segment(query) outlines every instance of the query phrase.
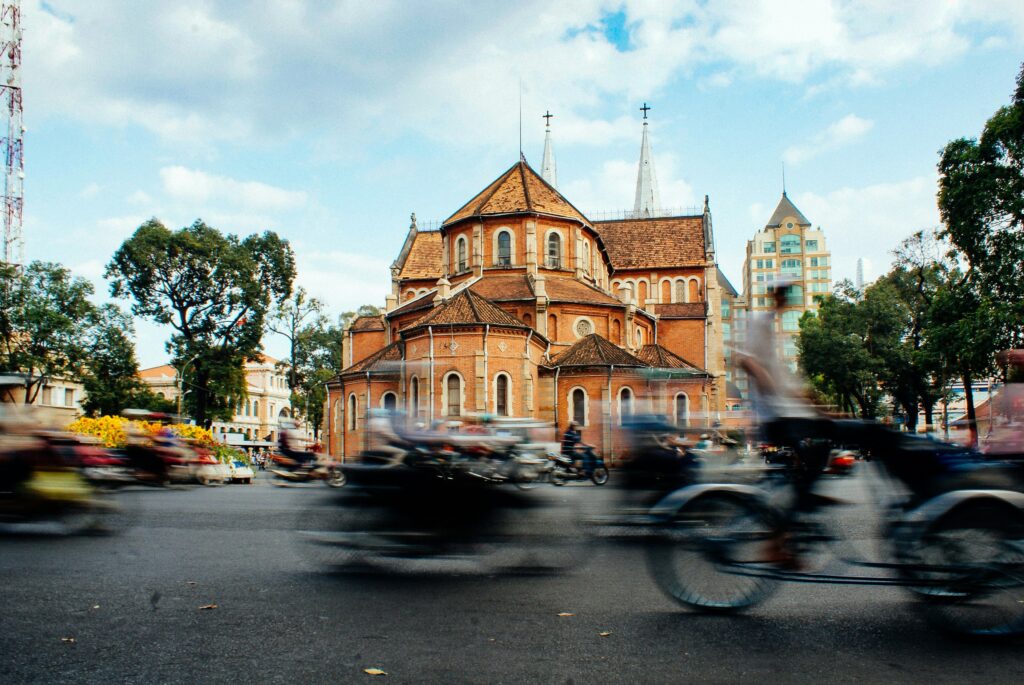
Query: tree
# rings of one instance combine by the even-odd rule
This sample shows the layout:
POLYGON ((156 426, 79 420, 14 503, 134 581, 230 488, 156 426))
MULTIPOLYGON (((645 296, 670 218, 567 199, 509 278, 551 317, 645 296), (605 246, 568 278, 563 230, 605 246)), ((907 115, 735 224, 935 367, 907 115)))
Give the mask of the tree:
POLYGON ((27 405, 35 401, 47 378, 55 377, 75 379, 80 378, 86 353, 90 318, 96 308, 87 298, 94 292, 91 284, 84 279, 73 276, 68 269, 58 264, 35 261, 23 270, 10 265, 0 265, 0 369, 26 373, 28 377, 24 400, 27 405))
POLYGON ((938 202, 943 224, 942 235, 952 243, 954 256, 964 259, 966 270, 960 277, 953 274, 935 310, 941 326, 939 337, 953 354, 953 366, 964 380, 968 407, 968 420, 974 436, 975 422, 973 399, 969 382, 991 371, 993 354, 1002 347, 1019 347, 1024 339, 1024 236, 1024 67, 1022 63, 1010 104, 999 109, 987 120, 979 140, 962 138, 948 143, 942 153, 938 168, 940 176, 938 202))
POLYGON ((299 287, 291 298, 278 304, 274 309, 269 319, 268 330, 289 340, 288 379, 289 388, 294 395, 301 384, 300 372, 305 366, 305 357, 309 352, 311 339, 315 332, 326 325, 326 320, 323 315, 323 304, 315 298, 310 298, 305 288, 299 287))
POLYGON ((138 228, 115 253, 105 272, 114 296, 133 299, 132 314, 171 326, 175 331, 166 345, 174 366, 183 371, 182 382, 190 391, 185 396, 184 403, 197 423, 207 428, 215 418, 231 418, 237 402, 246 396, 244 362, 259 353, 268 309, 290 296, 295 273, 294 255, 289 244, 271 231, 241 239, 231 234, 226 235, 198 220, 191 226, 172 232, 154 218, 138 228))
POLYGON ((88 416, 114 415, 129 407, 162 411, 173 411, 174 403, 151 391, 138 376, 138 366, 133 338, 134 330, 130 317, 124 314, 115 304, 106 304, 97 309, 91 317, 90 338, 82 381, 86 395, 82 402, 82 408, 88 416))

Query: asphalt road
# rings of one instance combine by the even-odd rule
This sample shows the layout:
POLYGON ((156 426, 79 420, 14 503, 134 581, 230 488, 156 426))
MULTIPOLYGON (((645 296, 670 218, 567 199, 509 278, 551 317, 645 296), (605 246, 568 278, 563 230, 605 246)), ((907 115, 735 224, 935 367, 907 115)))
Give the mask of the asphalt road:
MULTIPOLYGON (((327 512, 326 487, 278 488, 259 484, 163 491, 141 490, 120 495, 133 515, 133 526, 117 536, 72 538, 11 535, 0 537, 0 682, 198 683, 203 682, 313 683, 364 682, 524 683, 791 682, 1024 683, 1024 643, 983 644, 959 641, 934 632, 899 588, 787 585, 764 604, 743 616, 701 616, 675 606, 649 580, 640 550, 604 542, 588 542, 589 560, 573 573, 543 576, 400 576, 331 574, 312 564, 292 532, 327 512), (363 670, 375 668, 388 674, 373 677, 363 670)), ((610 489, 572 485, 557 492, 568 501, 601 509, 611 498, 610 489)), ((866 513, 855 508, 843 513, 858 547, 871 548, 871 529, 866 513)), ((863 495, 861 478, 832 482, 838 493, 856 500, 863 495)))

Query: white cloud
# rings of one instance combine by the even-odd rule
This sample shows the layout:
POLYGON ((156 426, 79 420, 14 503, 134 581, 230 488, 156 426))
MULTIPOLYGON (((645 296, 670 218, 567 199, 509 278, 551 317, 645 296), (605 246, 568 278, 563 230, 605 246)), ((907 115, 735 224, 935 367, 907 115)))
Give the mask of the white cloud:
POLYGON ((887 273, 893 258, 892 252, 902 240, 917 230, 934 228, 940 224, 935 196, 937 184, 936 176, 921 176, 900 182, 879 184, 858 188, 845 187, 820 195, 813 193, 800 193, 792 198, 797 207, 817 226, 821 226, 832 255, 834 281, 843 278, 855 279, 857 258, 864 257, 871 261, 877 274, 887 273))
MULTIPOLYGON (((593 213, 592 219, 598 220, 602 211, 632 210, 634 206, 638 164, 638 160, 630 161, 620 159, 607 161, 588 177, 569 182, 559 189, 565 197, 584 213, 593 213)), ((697 199, 690 184, 677 176, 678 160, 674 154, 652 152, 656 162, 655 173, 658 183, 662 209, 689 208, 697 204, 697 199)))
POLYGON ((1024 14, 1014 0, 973 3, 925 1, 893 4, 885 1, 786 3, 770 0, 720 0, 707 4, 598 0, 430 4, 389 1, 332 5, 305 0, 249 5, 223 0, 164 3, 50 0, 46 10, 38 0, 26 3, 25 81, 29 108, 40 117, 56 114, 106 124, 143 127, 172 142, 208 145, 224 141, 265 142, 303 133, 352 144, 410 132, 451 142, 492 143, 516 138, 520 79, 525 112, 555 111, 564 141, 601 140, 606 131, 618 136, 623 127, 599 114, 612 99, 632 103, 657 93, 681 75, 698 74, 706 86, 722 88, 734 79, 756 77, 807 85, 809 89, 873 83, 907 64, 932 65, 954 58, 992 36, 1019 43, 1024 37, 1024 14), (629 49, 623 52, 600 31, 602 17, 621 8, 626 14, 629 49), (459 39, 445 40, 455 25, 459 39))
POLYGON ((306 246, 296 245, 297 265, 297 285, 302 285, 314 296, 323 301, 331 313, 338 314, 345 311, 353 311, 363 304, 383 306, 386 295, 390 292, 389 261, 382 259, 375 259, 362 255, 339 251, 318 252, 306 246))
POLYGON ((163 167, 159 172, 164 190, 173 199, 203 206, 212 203, 220 203, 265 211, 276 211, 296 209, 306 204, 307 194, 302 191, 291 191, 256 181, 241 181, 179 166, 163 167))
POLYGON ((793 165, 797 165, 819 155, 824 152, 845 146, 861 138, 873 128, 874 122, 859 117, 854 114, 849 114, 812 137, 808 142, 787 148, 783 154, 784 161, 793 165))
POLYGON ((91 182, 84 187, 79 193, 79 197, 83 199, 90 199, 96 197, 102 188, 96 182, 91 182))
POLYGON ((125 198, 125 201, 131 204, 142 205, 147 205, 152 203, 152 199, 150 195, 141 190, 137 190, 125 198))

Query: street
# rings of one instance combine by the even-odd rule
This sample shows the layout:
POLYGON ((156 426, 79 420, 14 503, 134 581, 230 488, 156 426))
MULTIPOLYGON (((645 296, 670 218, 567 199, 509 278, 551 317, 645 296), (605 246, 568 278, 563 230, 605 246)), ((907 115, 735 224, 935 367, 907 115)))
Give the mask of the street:
MULTIPOLYGON (((571 574, 539 576, 399 577, 329 574, 311 565, 292 533, 328 493, 325 487, 274 488, 263 480, 252 486, 129 491, 119 496, 132 511, 133 526, 117 536, 69 538, 0 536, 0 682, 194 683, 198 682, 331 683, 375 680, 363 669, 381 669, 383 682, 507 683, 786 682, 1024 682, 1024 651, 1019 643, 983 644, 960 641, 938 634, 919 617, 901 589, 789 584, 747 615, 701 616, 673 605, 649 580, 640 549, 594 541, 587 564, 571 574)), ((600 507, 615 495, 611 488, 577 485, 564 488, 565 497, 600 507)), ((871 545, 868 514, 856 508, 847 518, 857 545, 871 545)), ((827 486, 853 499, 864 500, 863 476, 831 480, 827 486)))

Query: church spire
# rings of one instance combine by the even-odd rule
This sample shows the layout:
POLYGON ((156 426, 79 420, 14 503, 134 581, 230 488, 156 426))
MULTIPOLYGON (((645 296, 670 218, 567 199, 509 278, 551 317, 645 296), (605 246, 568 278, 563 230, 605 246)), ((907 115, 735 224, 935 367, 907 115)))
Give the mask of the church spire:
POLYGON ((542 117, 546 119, 545 130, 545 139, 542 164, 541 173, 542 178, 546 181, 553 187, 557 188, 557 171, 551 138, 550 119, 554 117, 548 110, 542 117))
POLYGON ((641 109, 644 118, 643 125, 641 149, 637 180, 634 213, 635 217, 656 216, 660 209, 660 201, 648 136, 648 128, 647 113, 651 108, 645 103, 641 109))

